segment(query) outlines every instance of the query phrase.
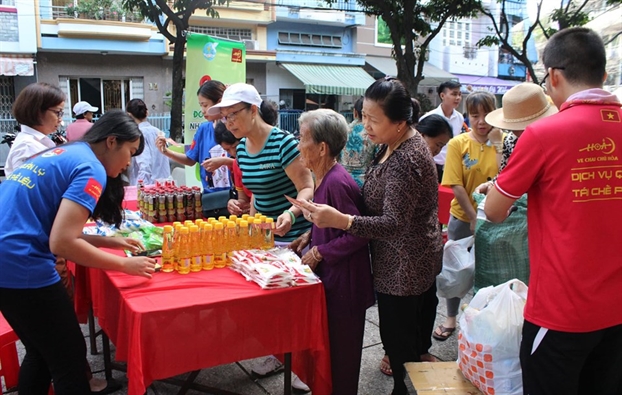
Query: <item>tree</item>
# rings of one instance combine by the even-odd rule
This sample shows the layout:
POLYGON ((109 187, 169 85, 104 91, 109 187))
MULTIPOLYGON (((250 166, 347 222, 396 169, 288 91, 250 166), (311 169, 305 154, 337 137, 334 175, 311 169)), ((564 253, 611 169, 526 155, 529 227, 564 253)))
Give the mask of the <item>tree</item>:
POLYGON ((213 9, 214 5, 228 4, 230 0, 122 0, 122 5, 125 10, 138 12, 144 17, 156 23, 159 32, 163 35, 174 45, 173 54, 173 62, 171 108, 171 127, 170 134, 171 138, 177 141, 181 141, 182 133, 182 111, 183 85, 183 63, 186 40, 186 33, 189 27, 189 19, 196 10, 206 10, 206 15, 213 17, 218 17, 217 11, 213 9))
MULTIPOLYGON (((535 73, 533 65, 527 54, 527 45, 537 27, 540 28, 546 40, 557 31, 570 27, 583 25, 590 21, 588 9, 588 3, 592 0, 560 0, 560 6, 554 10, 550 15, 548 24, 542 22, 541 8, 544 0, 540 0, 537 4, 537 11, 536 16, 529 26, 522 42, 518 45, 513 44, 511 26, 509 26, 510 17, 506 13, 506 0, 498 0, 501 6, 501 11, 498 21, 492 12, 482 7, 481 12, 491 19, 493 26, 492 31, 493 35, 487 36, 478 41, 477 47, 497 45, 502 49, 508 52, 525 65, 532 80, 535 84, 539 82, 538 78, 535 73), (557 23, 558 30, 550 25, 557 23)), ((622 4, 622 0, 607 0, 606 5, 622 4)))
POLYGON ((417 92, 419 83, 423 78, 423 68, 429 45, 432 40, 441 30, 445 22, 450 19, 474 16, 481 7, 480 0, 432 0, 428 1, 408 0, 356 0, 363 7, 366 14, 379 16, 387 25, 393 45, 393 55, 396 61, 398 77, 414 96, 417 92))

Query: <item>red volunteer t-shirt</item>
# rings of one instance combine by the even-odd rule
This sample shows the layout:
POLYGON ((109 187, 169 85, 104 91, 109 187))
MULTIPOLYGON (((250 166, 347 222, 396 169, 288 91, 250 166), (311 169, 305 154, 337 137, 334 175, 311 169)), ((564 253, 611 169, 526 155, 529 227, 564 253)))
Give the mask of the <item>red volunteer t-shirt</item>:
POLYGON ((531 272, 525 319, 535 324, 549 329, 567 332, 587 332, 622 324, 622 113, 620 105, 573 102, 566 102, 559 113, 530 125, 520 138, 506 168, 499 175, 496 185, 501 194, 518 199, 523 193, 528 192, 528 231, 531 272))
POLYGON ((233 163, 232 167, 233 175, 233 179, 235 186, 235 187, 238 192, 242 192, 249 198, 249 202, 252 195, 252 192, 246 188, 242 182, 242 173, 240 168, 239 167, 237 160, 234 160, 233 163))

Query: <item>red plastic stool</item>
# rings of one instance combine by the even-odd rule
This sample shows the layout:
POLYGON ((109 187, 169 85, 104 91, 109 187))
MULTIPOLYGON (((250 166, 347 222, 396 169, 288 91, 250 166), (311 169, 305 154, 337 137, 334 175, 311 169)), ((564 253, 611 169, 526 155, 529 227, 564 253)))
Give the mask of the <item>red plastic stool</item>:
MULTIPOLYGON (((17 387, 19 374, 19 359, 18 359, 16 343, 19 339, 9 324, 0 312, 0 376, 4 376, 5 385, 7 390, 17 387)), ((54 395, 53 387, 51 385, 47 395, 54 395)))
POLYGON ((1 313, 0 314, 0 376, 4 376, 4 379, 7 390, 17 386, 19 373, 19 362, 17 354, 17 350, 15 342, 19 339, 1 313))

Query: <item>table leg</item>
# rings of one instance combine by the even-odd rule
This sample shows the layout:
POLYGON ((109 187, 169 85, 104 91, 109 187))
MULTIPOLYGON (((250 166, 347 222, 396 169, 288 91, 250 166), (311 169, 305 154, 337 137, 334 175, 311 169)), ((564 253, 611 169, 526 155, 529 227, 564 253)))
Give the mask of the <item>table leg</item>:
POLYGON ((98 335, 99 334, 95 331, 95 327, 94 316, 92 308, 90 308, 88 314, 88 326, 90 342, 90 349, 91 355, 97 355, 98 353, 96 339, 98 335))
POLYGON ((284 395, 291 395, 292 389, 292 385, 291 387, 292 382, 291 359, 291 352, 284 354, 284 395))
POLYGON ((102 330, 102 339, 104 359, 104 368, 106 381, 112 379, 112 367, 110 351, 110 342, 109 338, 106 333, 102 330))

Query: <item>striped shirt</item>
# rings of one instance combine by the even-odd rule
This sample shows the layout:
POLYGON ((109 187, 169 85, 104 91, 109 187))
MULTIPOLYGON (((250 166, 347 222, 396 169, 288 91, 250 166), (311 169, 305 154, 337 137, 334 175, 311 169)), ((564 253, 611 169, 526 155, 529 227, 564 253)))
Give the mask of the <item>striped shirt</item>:
MULTIPOLYGON (((255 154, 249 154, 246 149, 246 139, 242 139, 237 148, 237 160, 242 173, 242 183, 254 194, 254 205, 257 212, 273 218, 276 223, 276 218, 292 206, 284 196, 297 197, 297 189, 285 172, 285 168, 291 164, 299 155, 297 147, 298 143, 293 136, 275 127, 271 132, 262 150, 255 154)), ((276 237, 276 241, 292 241, 311 228, 311 224, 302 217, 299 217, 288 233, 282 237, 276 237)))

